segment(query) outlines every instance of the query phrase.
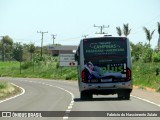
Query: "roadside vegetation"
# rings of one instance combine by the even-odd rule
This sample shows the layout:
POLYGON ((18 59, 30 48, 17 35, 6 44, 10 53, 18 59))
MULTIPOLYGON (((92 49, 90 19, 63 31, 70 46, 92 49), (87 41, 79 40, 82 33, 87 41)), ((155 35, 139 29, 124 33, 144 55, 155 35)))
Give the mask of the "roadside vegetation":
POLYGON ((2 100, 9 97, 14 96, 16 94, 21 92, 22 91, 18 88, 9 83, 4 81, 0 81, 0 100, 2 100))
POLYGON ((43 61, 35 62, 26 61, 21 63, 21 72, 20 69, 20 63, 18 62, 0 62, 0 76, 3 77, 17 77, 40 78, 55 79, 75 80, 77 79, 77 67, 59 67, 59 65, 58 58, 56 57, 45 56, 43 61))

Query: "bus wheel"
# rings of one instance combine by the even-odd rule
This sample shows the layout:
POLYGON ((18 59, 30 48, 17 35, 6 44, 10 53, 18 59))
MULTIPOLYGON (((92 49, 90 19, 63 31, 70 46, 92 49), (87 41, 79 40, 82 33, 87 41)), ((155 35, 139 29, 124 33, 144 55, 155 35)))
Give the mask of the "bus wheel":
POLYGON ((124 92, 119 92, 118 95, 118 99, 121 99, 130 100, 130 92, 128 91, 122 91, 124 92))
POLYGON ((119 92, 118 95, 118 99, 120 99, 120 100, 124 98, 124 96, 122 92, 119 92))
POLYGON ((92 99, 93 95, 90 93, 87 94, 88 98, 88 99, 92 99))
POLYGON ((84 92, 84 91, 80 93, 80 96, 81 100, 85 100, 92 99, 92 94, 87 92, 84 92))
POLYGON ((130 100, 130 92, 127 91, 125 94, 125 98, 126 100, 130 100))

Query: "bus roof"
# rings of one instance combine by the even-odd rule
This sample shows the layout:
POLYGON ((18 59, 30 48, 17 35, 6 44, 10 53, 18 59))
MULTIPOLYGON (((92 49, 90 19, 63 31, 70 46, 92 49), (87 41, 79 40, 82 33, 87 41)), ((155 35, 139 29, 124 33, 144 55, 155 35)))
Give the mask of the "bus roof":
POLYGON ((98 38, 96 39, 101 38, 119 38, 128 39, 125 37, 119 37, 107 36, 99 36, 95 37, 84 38, 81 40, 91 39, 95 39, 98 38))

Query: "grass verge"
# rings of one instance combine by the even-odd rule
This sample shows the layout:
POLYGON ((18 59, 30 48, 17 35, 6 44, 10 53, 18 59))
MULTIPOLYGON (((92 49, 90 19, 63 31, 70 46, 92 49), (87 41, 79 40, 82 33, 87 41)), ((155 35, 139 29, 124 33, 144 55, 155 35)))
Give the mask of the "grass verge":
POLYGON ((0 100, 4 100, 5 99, 16 95, 20 93, 21 93, 21 89, 15 86, 10 83, 4 81, 0 81, 0 100))
POLYGON ((144 88, 144 89, 148 87, 148 88, 152 88, 156 90, 158 92, 160 92, 160 75, 157 75, 156 71, 157 69, 158 67, 159 69, 160 63, 148 63, 136 62, 134 63, 133 64, 133 82, 135 86, 139 86, 140 88, 144 88))

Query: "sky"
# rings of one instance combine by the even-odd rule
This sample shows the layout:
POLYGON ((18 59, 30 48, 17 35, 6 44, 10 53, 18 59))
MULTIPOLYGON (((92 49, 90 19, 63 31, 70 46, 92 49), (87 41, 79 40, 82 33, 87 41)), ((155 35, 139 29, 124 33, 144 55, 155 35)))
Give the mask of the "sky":
POLYGON ((110 27, 102 30, 112 36, 118 36, 116 31, 116 27, 120 26, 122 28, 124 24, 128 23, 131 30, 129 37, 130 41, 136 44, 139 42, 147 43, 146 36, 142 28, 145 26, 151 31, 155 29, 156 30, 151 41, 152 48, 155 48, 157 44, 159 36, 157 30, 157 22, 160 22, 160 0, 0 0, 0 36, 8 35, 12 38, 14 42, 19 42, 29 44, 31 42, 40 47, 41 43, 41 34, 36 31, 49 32, 44 34, 43 43, 44 45, 53 44, 52 34, 56 35, 56 40, 55 38, 54 43, 58 44, 67 45, 78 45, 80 41, 84 35, 89 35, 86 37, 94 37, 96 32, 100 32, 99 28, 94 27, 94 24, 98 26, 104 25, 110 27))

